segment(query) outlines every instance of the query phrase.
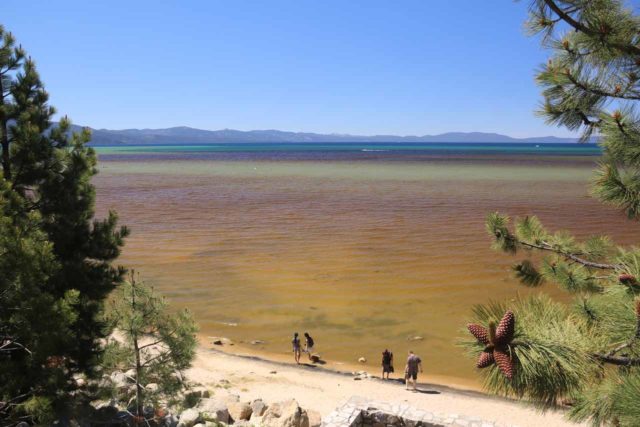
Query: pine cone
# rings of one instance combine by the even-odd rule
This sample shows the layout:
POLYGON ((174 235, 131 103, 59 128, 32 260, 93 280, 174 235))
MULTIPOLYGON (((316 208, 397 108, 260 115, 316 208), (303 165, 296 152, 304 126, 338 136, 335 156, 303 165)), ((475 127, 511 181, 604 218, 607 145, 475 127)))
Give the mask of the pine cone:
POLYGON ((479 325, 475 324, 468 324, 467 327, 469 331, 478 341, 480 343, 484 345, 488 345, 490 343, 487 329, 479 325))
POLYGON ((638 281, 637 281, 636 277, 630 274, 620 274, 618 278, 621 284, 634 286, 638 285, 638 281))
POLYGON ((510 356, 505 350, 501 349, 495 349, 493 353, 494 358, 496 364, 502 373, 509 379, 513 378, 514 366, 513 361, 510 356))
POLYGON ((509 309, 504 315, 497 327, 496 332, 496 345, 505 344, 509 343, 513 339, 515 328, 515 318, 514 313, 509 309))
POLYGON ((485 351, 483 351, 479 357, 478 361, 477 362, 477 368, 484 368, 489 366, 493 364, 495 361, 494 357, 493 352, 485 351))

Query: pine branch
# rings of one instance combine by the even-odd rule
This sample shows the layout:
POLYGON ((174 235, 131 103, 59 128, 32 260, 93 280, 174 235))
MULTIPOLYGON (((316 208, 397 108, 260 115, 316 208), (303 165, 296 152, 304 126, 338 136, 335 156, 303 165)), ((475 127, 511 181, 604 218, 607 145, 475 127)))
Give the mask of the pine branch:
POLYGON ((620 366, 640 366, 640 358, 632 358, 624 356, 610 356, 607 354, 594 354, 594 357, 602 362, 613 365, 620 366))
MULTIPOLYGON (((564 10, 560 7, 558 5, 555 0, 543 0, 546 5, 561 19, 576 30, 592 37, 603 37, 603 32, 595 30, 574 19, 567 10, 564 10)), ((636 56, 640 55, 640 48, 634 45, 628 44, 623 44, 612 42, 608 43, 608 45, 624 53, 636 56)))
POLYGON ((604 263, 600 263, 589 261, 569 252, 556 248, 549 244, 545 242, 538 244, 523 241, 515 239, 518 244, 529 248, 552 252, 560 255, 564 257, 569 260, 576 262, 584 266, 597 269, 601 269, 614 270, 620 267, 619 265, 615 264, 604 263))

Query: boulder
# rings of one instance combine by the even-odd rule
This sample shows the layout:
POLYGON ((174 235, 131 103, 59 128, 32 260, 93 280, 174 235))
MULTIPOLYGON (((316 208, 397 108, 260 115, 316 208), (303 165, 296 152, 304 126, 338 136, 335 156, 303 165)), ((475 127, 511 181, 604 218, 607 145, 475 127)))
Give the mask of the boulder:
POLYGON ((203 398, 195 409, 200 411, 203 420, 208 421, 228 423, 230 417, 226 402, 213 398, 203 398))
POLYGON ((135 369, 129 369, 124 373, 127 378, 128 381, 134 383, 135 381, 136 376, 136 372, 135 369))
POLYGON ((182 412, 179 417, 179 421, 177 427, 192 427, 201 419, 200 414, 198 410, 193 408, 189 408, 182 412))
POLYGON ((114 386, 120 389, 124 388, 124 389, 128 388, 129 384, 129 383, 126 376, 127 375, 120 371, 115 371, 113 372, 112 372, 109 378, 114 386))
POLYGON ((251 417, 253 418, 255 417, 259 417, 263 416, 267 408, 267 406, 263 401, 262 399, 257 399, 250 403, 252 404, 251 405, 252 413, 251 417))
POLYGON ((309 427, 309 419, 306 411, 301 408, 294 399, 287 401, 273 404, 269 406, 261 420, 261 425, 265 427, 309 427))
POLYGON ((255 427, 255 426, 252 422, 244 420, 239 420, 241 421, 237 421, 232 425, 235 427, 255 427))
POLYGON ((164 426, 169 427, 177 427, 179 421, 175 414, 169 414, 164 417, 163 418, 164 426))
POLYGON ((73 380, 74 380, 77 387, 80 388, 86 387, 87 383, 86 378, 83 376, 85 375, 77 374, 73 376, 73 380))
POLYGON ((228 405, 228 411, 233 423, 243 420, 249 420, 252 414, 252 410, 251 406, 247 403, 243 402, 229 402, 228 405))
POLYGON ((150 383, 145 386, 145 390, 150 393, 156 393, 159 389, 159 385, 156 383, 150 383))
POLYGON ((309 427, 320 427, 322 422, 320 413, 316 411, 312 410, 307 410, 308 417, 309 421, 309 427))

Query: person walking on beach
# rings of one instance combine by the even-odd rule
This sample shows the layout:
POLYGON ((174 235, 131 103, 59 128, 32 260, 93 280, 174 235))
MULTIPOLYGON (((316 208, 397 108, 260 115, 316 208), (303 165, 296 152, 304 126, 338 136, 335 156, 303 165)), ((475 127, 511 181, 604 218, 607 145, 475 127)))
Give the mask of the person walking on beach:
POLYGON ((297 364, 300 364, 301 349, 301 345, 299 336, 297 332, 295 332, 294 335, 292 342, 293 352, 294 354, 294 358, 297 364))
POLYGON ((422 373, 423 371, 422 367, 421 360, 413 351, 409 351, 409 353, 405 369, 405 379, 406 389, 409 390, 409 384, 411 380, 413 384, 413 392, 417 391, 417 382, 418 372, 422 373))
POLYGON ((304 333, 305 339, 305 352, 308 354, 309 360, 312 360, 312 357, 314 345, 314 341, 312 337, 306 332, 304 333))
POLYGON ((385 349, 385 350, 382 354, 382 379, 385 379, 385 372, 387 375, 386 379, 388 380, 389 378, 389 374, 393 372, 394 372, 393 361, 393 353, 391 352, 387 349, 385 349))

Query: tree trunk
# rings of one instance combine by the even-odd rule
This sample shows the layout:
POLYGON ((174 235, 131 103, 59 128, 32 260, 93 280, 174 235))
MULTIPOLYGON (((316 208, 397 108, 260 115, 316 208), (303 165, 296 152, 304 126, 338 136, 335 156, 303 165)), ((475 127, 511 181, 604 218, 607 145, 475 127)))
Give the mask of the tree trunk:
POLYGON ((140 379, 142 368, 140 360, 140 352, 138 343, 137 336, 134 336, 134 352, 135 350, 136 375, 135 381, 136 387, 136 398, 137 416, 143 416, 142 393, 142 387, 140 383, 140 379))
MULTIPOLYGON (((143 416, 143 406, 142 402, 143 396, 142 388, 140 383, 140 379, 142 371, 142 367, 140 357, 140 350, 138 341, 137 336, 137 331, 134 331, 133 334, 132 339, 134 347, 135 361, 135 367, 136 375, 135 373, 136 396, 136 404, 137 416, 143 416)), ((131 288, 132 292, 132 299, 133 311, 135 312, 136 308, 135 307, 136 303, 135 296, 135 281, 132 274, 131 288)))

